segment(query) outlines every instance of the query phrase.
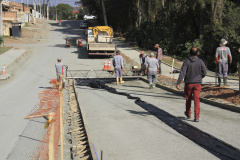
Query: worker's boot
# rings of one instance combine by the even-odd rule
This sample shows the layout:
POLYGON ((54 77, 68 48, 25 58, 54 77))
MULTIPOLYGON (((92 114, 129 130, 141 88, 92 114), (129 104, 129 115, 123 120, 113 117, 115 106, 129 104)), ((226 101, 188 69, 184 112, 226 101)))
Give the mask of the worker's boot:
POLYGON ((223 77, 224 87, 227 87, 227 77, 224 77, 224 79, 223 77))
POLYGON ((122 76, 120 79, 120 84, 123 84, 125 82, 122 80, 122 76))
POLYGON ((222 78, 218 77, 218 85, 220 88, 221 84, 221 79, 222 78))
POLYGON ((120 84, 119 83, 119 79, 117 77, 116 79, 116 85, 120 84))

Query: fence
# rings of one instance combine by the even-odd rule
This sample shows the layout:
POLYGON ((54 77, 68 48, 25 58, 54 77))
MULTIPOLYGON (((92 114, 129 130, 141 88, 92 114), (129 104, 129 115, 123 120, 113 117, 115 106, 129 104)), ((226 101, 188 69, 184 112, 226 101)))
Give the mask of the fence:
MULTIPOLYGON (((39 92, 39 96, 40 102, 36 105, 32 111, 25 119, 43 117, 48 120, 47 121, 44 128, 48 129, 43 138, 39 146, 38 147, 36 154, 33 158, 35 160, 58 160, 59 142, 60 137, 61 117, 62 94, 61 87, 57 87, 56 83, 56 80, 52 80, 54 81, 49 81, 55 83, 55 85, 49 89, 47 89, 41 92, 39 92)), ((61 84, 58 85, 61 86, 61 84)))

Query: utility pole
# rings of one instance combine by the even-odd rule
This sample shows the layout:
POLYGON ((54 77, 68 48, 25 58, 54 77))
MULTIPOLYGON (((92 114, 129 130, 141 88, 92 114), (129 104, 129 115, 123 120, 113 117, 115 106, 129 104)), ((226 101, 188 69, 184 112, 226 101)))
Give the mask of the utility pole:
POLYGON ((36 0, 33 0, 34 4, 34 24, 36 24, 36 0))
POLYGON ((40 18, 42 18, 41 9, 41 0, 39 0, 40 12, 40 18))
MULTIPOLYGON (((0 0, 0 38, 3 38, 3 24, 2 11, 2 0, 0 0)), ((3 43, 2 42, 0 46, 3 47, 3 43)))
POLYGON ((49 20, 49 0, 47 0, 47 20, 49 20))
POLYGON ((105 26, 108 26, 107 21, 106 13, 105 9, 104 0, 102 0, 102 3, 103 13, 105 26))
POLYGON ((57 20, 57 8, 56 1, 54 1, 54 4, 56 12, 56 22, 57 20))

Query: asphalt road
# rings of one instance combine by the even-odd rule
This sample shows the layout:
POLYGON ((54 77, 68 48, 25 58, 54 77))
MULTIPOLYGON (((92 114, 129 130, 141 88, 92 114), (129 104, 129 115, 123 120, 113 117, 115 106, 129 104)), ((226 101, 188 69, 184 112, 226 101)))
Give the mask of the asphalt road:
MULTIPOLYGON (((84 121, 88 126, 90 130, 89 135, 96 148, 99 158, 102 150, 104 160, 110 160, 115 159, 119 160, 174 159, 225 159, 214 152, 186 137, 186 134, 181 133, 170 124, 174 121, 161 119, 161 115, 170 114, 169 118, 174 119, 180 130, 183 122, 213 136, 226 143, 231 145, 236 148, 240 148, 240 119, 239 114, 202 103, 200 122, 195 124, 192 119, 187 121, 183 115, 185 102, 184 98, 161 89, 149 90, 147 84, 138 80, 126 82, 122 85, 117 86, 113 83, 106 84, 122 92, 127 93, 140 98, 144 101, 161 109, 161 113, 154 113, 138 104, 133 100, 121 95, 110 93, 103 89, 96 89, 84 86, 77 86, 79 102, 83 113, 87 117, 84 121)), ((32 153, 26 154, 26 150, 21 150, 19 143, 25 146, 25 148, 33 148, 27 139, 38 142, 41 140, 42 133, 41 128, 44 124, 42 119, 32 121, 23 120, 38 102, 38 92, 39 92, 50 86, 49 81, 54 78, 56 78, 54 66, 58 57, 62 58, 64 63, 72 70, 102 70, 105 58, 94 58, 88 59, 86 52, 86 44, 84 40, 82 51, 78 51, 76 47, 65 48, 65 38, 80 38, 85 39, 82 34, 85 29, 79 30, 79 21, 63 21, 61 26, 56 25, 57 23, 50 24, 50 31, 46 33, 47 37, 36 46, 30 47, 31 52, 21 61, 11 68, 13 76, 6 82, 0 83, 0 123, 0 160, 11 159, 32 159, 32 153), (21 151, 25 154, 20 155, 21 151)), ((191 135, 197 140, 199 135, 191 135)))

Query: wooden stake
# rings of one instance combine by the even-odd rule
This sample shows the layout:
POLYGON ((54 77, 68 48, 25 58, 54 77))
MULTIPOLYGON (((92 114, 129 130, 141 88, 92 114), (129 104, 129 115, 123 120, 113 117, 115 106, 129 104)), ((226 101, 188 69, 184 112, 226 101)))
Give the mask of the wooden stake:
MULTIPOLYGON (((239 81, 240 82, 240 61, 238 64, 238 69, 239 81)), ((239 84, 239 92, 240 90, 240 83, 239 84)))
POLYGON ((55 123, 54 120, 51 124, 51 127, 48 128, 52 128, 51 129, 49 137, 49 160, 54 160, 54 136, 55 132, 54 123, 55 123))
POLYGON ((61 136, 61 160, 63 160, 63 152, 64 138, 63 123, 63 116, 62 118, 63 114, 63 95, 62 91, 59 91, 60 99, 60 130, 61 134, 60 132, 61 136))
POLYGON ((172 65, 171 76, 171 80, 173 77, 173 69, 174 63, 174 59, 173 57, 172 65))

